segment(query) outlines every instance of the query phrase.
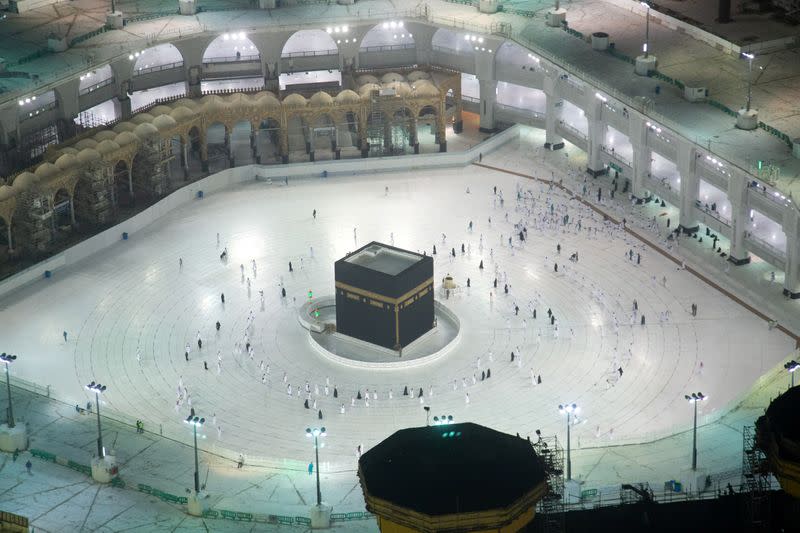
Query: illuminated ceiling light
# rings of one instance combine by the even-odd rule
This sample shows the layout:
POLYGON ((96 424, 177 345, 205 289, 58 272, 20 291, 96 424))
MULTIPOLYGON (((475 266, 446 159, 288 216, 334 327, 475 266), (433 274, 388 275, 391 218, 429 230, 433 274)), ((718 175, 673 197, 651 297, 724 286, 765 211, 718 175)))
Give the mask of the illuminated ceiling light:
POLYGON ((245 40, 244 39, 246 38, 246 34, 244 32, 240 32, 239 35, 239 39, 245 40))
POLYGON ((388 29, 389 27, 389 26, 388 22, 384 22, 382 25, 383 30, 384 29, 388 29))
POLYGON ((128 56, 129 60, 133 60, 134 58, 135 57, 131 54, 128 56))
POLYGON ((326 30, 327 33, 330 34, 334 31, 333 30, 331 27, 327 27, 326 30))
POLYGON ((18 102, 19 106, 23 106, 25 102, 23 100, 19 100, 18 102))
POLYGON ((483 43, 484 41, 483 37, 479 37, 478 40, 479 43, 483 43))
POLYGON ((31 102, 31 98, 26 98, 25 101, 26 103, 30 103, 31 102))
POLYGON ((342 28, 342 32, 347 33, 349 31, 349 27, 346 25, 345 24, 342 28))
POLYGON ((228 40, 230 39, 230 35, 228 34, 223 34, 223 38, 224 40, 228 40))

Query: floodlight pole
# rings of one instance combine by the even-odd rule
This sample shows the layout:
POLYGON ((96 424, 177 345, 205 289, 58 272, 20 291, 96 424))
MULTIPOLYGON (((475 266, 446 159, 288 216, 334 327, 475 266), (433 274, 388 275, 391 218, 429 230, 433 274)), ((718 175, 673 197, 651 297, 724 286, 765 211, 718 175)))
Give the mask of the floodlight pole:
POLYGON ((7 385, 8 403, 8 417, 7 424, 9 428, 15 428, 15 423, 13 413, 12 401, 10 383, 9 364, 9 360, 4 360, 7 385))
POLYGON ((97 421, 98 435, 97 441, 98 449, 98 458, 104 458, 105 457, 102 440, 101 422, 100 415, 99 392, 95 390, 96 402, 97 421))
POLYGON ((319 453, 319 443, 318 436, 316 433, 314 436, 315 449, 316 469, 316 478, 317 500, 317 507, 321 506, 321 497, 320 476, 319 453))
POLYGON ((194 443, 194 459, 195 465, 194 480, 195 494, 199 493, 200 489, 199 478, 199 462, 198 455, 197 432, 198 423, 193 423, 194 443))
POLYGON ((697 400, 693 402, 694 406, 694 410, 693 433, 693 443, 692 466, 692 470, 696 470, 697 464, 697 449, 696 445, 697 429, 697 400))

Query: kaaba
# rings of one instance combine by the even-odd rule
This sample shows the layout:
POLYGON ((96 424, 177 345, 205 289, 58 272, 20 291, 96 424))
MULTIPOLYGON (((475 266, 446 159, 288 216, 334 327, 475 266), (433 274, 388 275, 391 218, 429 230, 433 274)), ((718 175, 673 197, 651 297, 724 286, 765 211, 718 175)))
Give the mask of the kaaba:
POLYGON ((397 350, 409 344, 432 328, 434 321, 433 258, 374 241, 335 262, 336 312, 336 328, 339 333, 388 348, 397 350))

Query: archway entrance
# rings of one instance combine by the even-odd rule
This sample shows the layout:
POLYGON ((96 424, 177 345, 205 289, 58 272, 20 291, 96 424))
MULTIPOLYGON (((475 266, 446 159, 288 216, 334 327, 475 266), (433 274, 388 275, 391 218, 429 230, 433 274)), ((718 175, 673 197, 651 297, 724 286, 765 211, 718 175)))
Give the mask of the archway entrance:
POLYGON ((313 122, 309 125, 309 136, 311 148, 315 155, 315 160, 327 160, 335 158, 334 152, 337 146, 336 133, 336 126, 334 120, 326 113, 315 118, 313 122))
POLYGON ((268 118, 260 121, 259 128, 257 151, 261 164, 280 163, 280 125, 278 121, 272 118, 268 118))
POLYGON ((228 167, 229 161, 229 144, 230 140, 225 125, 220 122, 215 122, 208 127, 206 136, 209 172, 212 173, 218 172, 228 167))
POLYGON ((53 197, 52 212, 53 221, 52 226, 54 240, 59 240, 72 232, 73 218, 73 209, 72 200, 67 189, 59 189, 53 197))
POLYGON ((244 165, 254 163, 255 159, 253 153, 253 148, 254 138, 252 135, 252 130, 251 123, 247 120, 240 120, 234 124, 230 138, 230 153, 235 165, 244 165))

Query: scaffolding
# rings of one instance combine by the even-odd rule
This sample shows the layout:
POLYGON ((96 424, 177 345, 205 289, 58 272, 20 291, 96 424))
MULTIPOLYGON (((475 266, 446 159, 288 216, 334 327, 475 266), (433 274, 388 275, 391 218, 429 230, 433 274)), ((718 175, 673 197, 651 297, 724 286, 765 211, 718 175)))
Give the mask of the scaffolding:
POLYGON ((410 144, 410 130, 408 122, 412 117, 403 117, 399 120, 395 120, 395 114, 397 110, 397 97, 394 91, 374 90, 371 94, 367 125, 366 139, 369 144, 371 155, 403 155, 410 144))
POLYGON ((745 492, 747 519, 751 526, 750 531, 767 531, 770 523, 770 510, 769 493, 771 485, 769 469, 766 457, 763 451, 757 446, 755 426, 743 426, 742 476, 741 490, 745 492))
POLYGON ((538 502, 536 511, 539 525, 538 531, 542 533, 563 533, 565 529, 564 500, 565 496, 564 487, 564 451, 558 442, 556 436, 546 438, 540 437, 533 447, 536 453, 542 462, 545 472, 548 490, 544 497, 538 502))

